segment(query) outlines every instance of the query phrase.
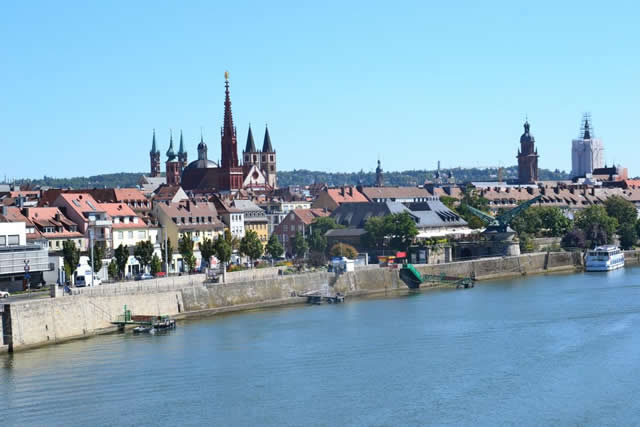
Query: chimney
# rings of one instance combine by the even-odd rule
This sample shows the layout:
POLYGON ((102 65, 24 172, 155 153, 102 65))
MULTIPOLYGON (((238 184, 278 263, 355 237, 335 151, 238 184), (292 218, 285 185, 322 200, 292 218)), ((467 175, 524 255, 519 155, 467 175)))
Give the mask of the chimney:
POLYGON ((345 194, 345 189, 343 185, 340 190, 341 197, 342 195, 344 198, 345 194))
POLYGON ((187 200, 185 206, 186 204, 186 210, 189 211, 190 211, 190 200, 187 200))
POLYGON ((554 186, 554 190, 555 194, 559 194, 560 189, 559 188, 557 185, 555 188, 554 186))
POLYGON ((570 191, 570 194, 575 194, 575 190, 572 186, 569 191, 570 191))
POLYGON ((61 218, 61 217, 59 212, 56 212, 55 216, 54 214, 54 219, 59 222, 61 218))
POLYGON ((349 189, 349 194, 352 198, 353 194, 353 187, 350 186, 349 189))
POLYGON ((529 187, 527 187, 527 192, 531 195, 533 195, 533 188, 529 187))

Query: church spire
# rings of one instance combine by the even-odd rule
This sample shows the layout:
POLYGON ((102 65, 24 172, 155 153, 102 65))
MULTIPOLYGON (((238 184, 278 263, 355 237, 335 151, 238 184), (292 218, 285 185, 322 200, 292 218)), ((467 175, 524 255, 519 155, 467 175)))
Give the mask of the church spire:
POLYGON ((265 126, 265 133, 263 145, 262 152, 274 152, 271 142, 270 135, 269 136, 268 126, 265 126))
POLYGON ((586 113, 584 117, 583 134, 583 140, 587 140, 591 139, 591 131, 589 122, 590 116, 586 113))
POLYGON ((166 153, 166 155, 168 159, 168 161, 172 161, 174 160, 176 156, 173 150, 173 143, 172 132, 170 129, 170 144, 169 148, 166 153))
POLYGON ((221 166, 227 168, 238 167, 237 147, 236 132, 233 123, 229 87, 229 73, 225 71, 225 104, 224 119, 221 142, 222 147, 221 151, 222 153, 221 166))
POLYGON ((250 152, 256 152, 256 149, 252 132, 250 124, 249 123, 249 127, 245 152, 249 153, 250 152))
POLYGON ((157 150, 156 141, 155 129, 153 129, 152 143, 152 147, 150 153, 151 154, 155 154, 160 152, 157 150))
POLYGON ((181 155, 185 153, 183 141, 183 137, 182 130, 180 132, 180 142, 179 146, 178 155, 181 155))

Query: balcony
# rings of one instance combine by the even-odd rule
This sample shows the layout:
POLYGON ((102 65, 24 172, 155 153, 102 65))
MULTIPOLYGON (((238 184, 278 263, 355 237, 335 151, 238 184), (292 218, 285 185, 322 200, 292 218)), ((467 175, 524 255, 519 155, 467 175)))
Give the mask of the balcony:
POLYGON ((48 271, 50 267, 48 257, 48 251, 37 245, 28 245, 24 246, 5 247, 0 248, 0 275, 24 274, 25 270, 25 261, 29 260, 29 268, 30 272, 37 272, 48 271))

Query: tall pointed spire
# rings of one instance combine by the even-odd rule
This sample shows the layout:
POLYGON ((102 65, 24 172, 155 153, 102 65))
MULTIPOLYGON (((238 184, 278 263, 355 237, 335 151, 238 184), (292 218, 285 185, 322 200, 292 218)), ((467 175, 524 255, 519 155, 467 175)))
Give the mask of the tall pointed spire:
POLYGON ((183 141, 183 137, 182 130, 180 132, 180 141, 178 153, 180 155, 185 153, 183 141))
POLYGON ((155 129, 153 129, 152 143, 152 147, 150 153, 151 154, 159 153, 159 151, 157 149, 156 140, 155 129))
POLYGON ((174 160, 176 156, 173 150, 173 143, 172 132, 170 129, 170 145, 168 151, 167 149, 166 155, 168 159, 168 161, 170 161, 174 160))
POLYGON ((229 87, 229 73, 225 71, 225 102, 224 121, 222 130, 221 147, 222 158, 221 161, 221 166, 227 168, 238 167, 237 144, 235 128, 233 123, 229 87))
POLYGON ((271 142, 270 135, 269 136, 268 126, 265 126, 265 133, 263 145, 262 152, 274 152, 271 142))
POLYGON ((252 132, 250 124, 249 123, 249 127, 245 152, 249 153, 250 152, 256 152, 256 149, 252 132))

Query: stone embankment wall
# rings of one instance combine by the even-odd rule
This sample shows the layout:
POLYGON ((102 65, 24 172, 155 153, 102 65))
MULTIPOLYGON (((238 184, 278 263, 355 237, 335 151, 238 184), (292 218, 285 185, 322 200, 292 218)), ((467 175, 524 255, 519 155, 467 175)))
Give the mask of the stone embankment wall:
MULTIPOLYGON (((272 271, 264 271, 258 280, 254 280, 251 274, 245 272, 224 284, 203 284, 204 276, 189 276, 161 279, 157 281, 125 283, 82 290, 79 295, 14 303, 10 305, 11 337, 14 350, 79 338, 114 330, 110 322, 123 312, 125 304, 134 314, 189 316, 304 302, 305 298, 297 296, 308 291, 327 290, 331 284, 334 290, 347 295, 358 295, 407 289, 396 269, 370 267, 343 274, 337 278, 331 273, 316 273, 280 276, 272 271)), ((571 271, 582 267, 582 253, 529 253, 518 257, 491 258, 443 264, 415 266, 423 274, 442 274, 461 277, 475 276, 478 280, 566 270, 571 271)), ((628 265, 640 264, 640 251, 626 251, 625 255, 628 265)), ((0 351, 7 351, 8 347, 0 341, 0 351)))

